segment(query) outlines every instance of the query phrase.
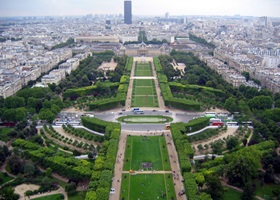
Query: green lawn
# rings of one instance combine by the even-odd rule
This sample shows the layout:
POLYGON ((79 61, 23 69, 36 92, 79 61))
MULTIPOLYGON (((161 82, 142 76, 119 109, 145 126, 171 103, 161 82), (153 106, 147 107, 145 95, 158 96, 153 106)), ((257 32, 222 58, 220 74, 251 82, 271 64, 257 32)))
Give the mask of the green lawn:
POLYGON ((0 172, 0 178, 3 180, 0 182, 0 186, 1 185, 13 179, 13 178, 7 175, 8 174, 5 175, 4 173, 0 172))
POLYGON ((84 200, 86 196, 86 191, 80 191, 78 192, 77 192, 73 195, 69 196, 68 194, 68 200, 84 200))
POLYGON ((2 141, 7 142, 10 140, 10 136, 9 138, 8 133, 12 131, 14 129, 12 128, 0 128, 0 136, 2 141))
POLYGON ((130 116, 125 116, 118 118, 118 121, 128 123, 164 123, 173 121, 174 120, 170 117, 164 116, 153 116, 147 115, 149 116, 137 115, 134 115, 130 116))
POLYGON ((135 76, 152 76, 152 70, 150 64, 151 63, 137 63, 135 70, 135 76))
POLYGON ((154 95, 155 92, 153 87, 143 86, 145 87, 136 87, 134 90, 134 92, 135 96, 142 95, 146 96, 149 95, 154 95))
POLYGON ((67 185, 67 183, 65 182, 52 177, 49 179, 53 182, 54 182, 58 183, 61 187, 65 189, 67 185))
POLYGON ((273 194, 272 191, 280 187, 279 185, 275 184, 264 184, 262 188, 261 185, 259 181, 257 181, 256 185, 257 185, 255 194, 258 196, 259 196, 267 200, 269 200, 273 198, 273 194))
POLYGON ((242 193, 238 191, 234 190, 230 188, 226 188, 226 191, 224 193, 224 200, 237 200, 241 199, 241 195, 242 193))
POLYGON ((145 162, 151 162, 152 164, 152 169, 157 170, 162 170, 167 171, 171 170, 168 153, 166 146, 165 138, 161 136, 152 136, 148 137, 136 136, 129 136, 127 139, 125 155, 124 171, 134 170, 138 171, 136 170, 142 169, 142 163, 145 162))
POLYGON ((44 196, 44 197, 36 198, 33 200, 61 200, 62 199, 61 196, 63 194, 53 194, 55 195, 44 196))
POLYGON ((138 87, 145 86, 153 86, 153 80, 151 79, 135 79, 134 81, 134 85, 138 87))
POLYGON ((141 80, 134 80, 133 92, 132 99, 132 104, 131 102, 132 107, 158 107, 158 102, 155 87, 154 80, 143 80, 139 79, 141 80))
POLYGON ((132 102, 131 105, 133 107, 158 107, 158 104, 156 96, 133 96, 132 102))
POLYGON ((172 178, 172 174, 147 174, 135 175, 123 174, 121 192, 120 199, 128 200, 132 199, 134 200, 141 199, 145 200, 150 199, 152 200, 157 199, 165 199, 167 200, 176 199, 176 195, 175 192, 172 178))

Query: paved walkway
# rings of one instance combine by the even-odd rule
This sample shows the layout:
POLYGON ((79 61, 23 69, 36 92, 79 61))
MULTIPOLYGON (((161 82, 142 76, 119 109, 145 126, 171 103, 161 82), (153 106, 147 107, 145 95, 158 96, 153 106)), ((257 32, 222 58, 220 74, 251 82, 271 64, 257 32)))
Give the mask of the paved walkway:
MULTIPOLYGON (((126 103, 125 107, 127 110, 131 109, 131 102, 133 87, 134 79, 130 78, 130 82, 129 83, 127 95, 126 99, 126 103)), ((130 77, 134 77, 135 69, 135 60, 133 60, 132 68, 130 77)))
POLYGON ((163 132, 164 133, 166 141, 166 145, 170 156, 170 163, 172 171, 142 171, 140 172, 136 171, 136 173, 149 174, 147 173, 168 174, 172 173, 174 178, 174 182, 175 192, 177 196, 177 200, 185 200, 187 199, 185 195, 179 196, 178 193, 185 189, 182 180, 184 179, 183 178, 180 171, 178 158, 177 154, 172 138, 170 131, 156 131, 158 132, 152 131, 154 132, 148 131, 122 131, 120 137, 117 156, 115 164, 115 168, 114 172, 115 172, 112 184, 112 188, 115 188, 115 194, 111 194, 110 196, 110 200, 118 200, 120 197, 121 186, 122 174, 125 173, 130 173, 127 171, 122 171, 124 163, 124 157, 125 153, 126 141, 128 135, 139 136, 144 136, 142 135, 151 136, 161 136, 163 132))

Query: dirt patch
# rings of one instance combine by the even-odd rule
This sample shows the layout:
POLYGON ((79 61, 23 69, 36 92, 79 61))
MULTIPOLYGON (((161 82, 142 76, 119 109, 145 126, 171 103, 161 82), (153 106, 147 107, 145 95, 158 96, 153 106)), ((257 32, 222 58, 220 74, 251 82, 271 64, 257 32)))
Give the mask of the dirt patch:
POLYGON ((208 145, 212 142, 214 142, 224 138, 226 138, 231 135, 234 135, 236 132, 238 128, 239 127, 228 127, 226 132, 222 132, 221 134, 213 136, 213 137, 206 139, 208 140, 203 141, 199 141, 191 143, 192 147, 196 149, 195 155, 201 155, 203 153, 208 153, 205 151, 206 152, 200 151, 198 150, 197 145, 201 144, 203 147, 205 144, 209 144, 208 145))
POLYGON ((24 193, 29 190, 32 191, 36 190, 40 188, 40 186, 31 184, 22 184, 17 186, 13 189, 15 189, 15 193, 20 195, 20 200, 23 200, 24 198, 24 193))

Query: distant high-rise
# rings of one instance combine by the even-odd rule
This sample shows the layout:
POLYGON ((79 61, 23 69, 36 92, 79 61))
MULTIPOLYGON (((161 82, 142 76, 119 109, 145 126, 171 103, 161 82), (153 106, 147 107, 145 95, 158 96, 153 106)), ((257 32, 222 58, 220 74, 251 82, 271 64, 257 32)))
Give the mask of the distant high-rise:
POLYGON ((132 2, 130 1, 124 1, 124 23, 127 24, 132 24, 132 2))

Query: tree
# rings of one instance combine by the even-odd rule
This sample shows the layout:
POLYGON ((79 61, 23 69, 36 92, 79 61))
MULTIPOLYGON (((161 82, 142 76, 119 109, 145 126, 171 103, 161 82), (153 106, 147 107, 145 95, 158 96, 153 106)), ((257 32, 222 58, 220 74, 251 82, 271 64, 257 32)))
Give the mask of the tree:
POLYGON ((25 161, 24 166, 23 164, 24 169, 23 171, 26 176, 33 176, 35 172, 35 167, 33 162, 31 161, 25 161))
POLYGON ((27 112, 25 108, 17 108, 16 111, 16 121, 22 121, 22 120, 26 119, 27 112))
POLYGON ((44 177, 41 181, 41 188, 44 190, 50 190, 51 188, 52 182, 50 178, 46 177, 44 177))
POLYGON ((243 192, 241 198, 243 200, 253 200, 254 198, 254 190, 253 190, 251 182, 247 182, 245 185, 245 188, 244 186, 243 192))
POLYGON ((200 150, 199 151, 203 150, 203 146, 200 144, 196 147, 200 150))
POLYGON ((13 187, 10 186, 8 187, 1 188, 0 193, 0 200, 15 200, 19 199, 20 196, 19 195, 14 193, 14 191, 13 187))
POLYGON ((108 200, 109 198, 109 189, 104 188, 102 187, 98 187, 98 189, 96 191, 96 196, 97 196, 99 200, 108 200))
POLYGON ((17 122, 16 121, 16 109, 6 109, 8 110, 4 111, 3 115, 3 119, 7 121, 17 122))
POLYGON ((212 143, 211 142, 211 147, 213 151, 214 154, 222 154, 222 148, 223 144, 222 141, 216 141, 212 143))
POLYGON ((56 115, 49 110, 47 109, 41 109, 40 114, 39 112, 39 117, 41 120, 45 120, 49 123, 52 123, 53 119, 54 121, 55 116, 56 115))
POLYGON ((252 179, 253 177, 257 176, 258 169, 261 167, 260 158, 260 152, 252 148, 245 148, 236 152, 224 157, 224 158, 228 164, 227 163, 226 175, 229 180, 229 183, 233 185, 238 186, 244 187, 246 183, 252 179))
POLYGON ((12 97, 7 97, 4 102, 4 106, 8 108, 15 108, 24 107, 25 105, 25 99, 22 97, 14 96, 10 96, 12 97))
POLYGON ((52 176, 52 169, 49 167, 48 167, 45 172, 45 175, 49 178, 53 177, 52 176))
POLYGON ((272 165, 269 165, 267 169, 266 170, 264 177, 264 182, 269 183, 274 183, 274 170, 272 165))
POLYGON ((200 188, 202 188, 205 182, 205 178, 203 174, 201 173, 196 173, 194 174, 195 176, 196 182, 200 188))
POLYGON ((212 199, 218 200, 222 200, 223 198, 224 193, 222 184, 221 183, 221 182, 217 176, 214 176, 210 175, 208 176, 207 176, 205 180, 206 182, 207 190, 205 191, 210 194, 212 199))
POLYGON ((238 145, 239 141, 238 143, 238 138, 236 137, 231 137, 227 140, 226 145, 228 150, 230 150, 234 148, 238 145))
POLYGON ((245 137, 242 141, 244 147, 245 146, 246 146, 248 141, 247 140, 245 137))
POLYGON ((272 96, 258 96, 254 97, 255 98, 249 100, 248 102, 248 106, 252 109, 264 110, 265 109, 270 109, 272 108, 273 100, 271 97, 272 96))
POLYGON ((0 167, 2 162, 3 163, 6 159, 11 153, 6 145, 2 145, 4 146, 0 146, 0 167))
POLYGON ((8 165, 12 173, 16 175, 22 172, 21 169, 22 171, 22 162, 18 156, 12 155, 14 156, 11 156, 8 160, 8 165))
POLYGON ((238 108, 236 103, 235 98, 231 97, 229 98, 225 101, 225 105, 224 106, 229 112, 233 113, 238 111, 238 108))
POLYGON ((249 72, 242 72, 242 75, 246 78, 246 82, 248 82, 249 79, 250 81, 250 76, 249 72))
POLYGON ((76 192, 76 184, 74 182, 70 182, 72 183, 66 185, 65 189, 67 193, 71 196, 72 195, 76 192))

